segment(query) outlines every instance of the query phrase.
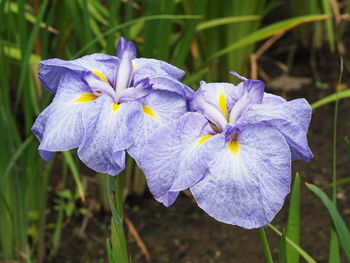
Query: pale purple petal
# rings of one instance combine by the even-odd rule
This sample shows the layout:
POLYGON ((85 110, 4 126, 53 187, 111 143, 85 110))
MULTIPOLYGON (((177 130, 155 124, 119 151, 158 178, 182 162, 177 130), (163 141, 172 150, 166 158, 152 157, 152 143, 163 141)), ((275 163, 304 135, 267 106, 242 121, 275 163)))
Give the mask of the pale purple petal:
POLYGON ((138 129, 141 116, 141 104, 138 102, 128 102, 122 103, 118 109, 113 109, 114 105, 113 100, 108 96, 101 96, 98 101, 98 104, 87 113, 83 115, 83 121, 85 132, 83 140, 78 150, 79 158, 90 168, 98 172, 116 175, 125 168, 125 150, 132 145, 133 141, 132 135, 135 129, 138 129))
POLYGON ((199 206, 211 216, 220 221, 226 223, 240 226, 249 229, 264 226, 272 220, 281 208, 284 202, 284 198, 290 192, 291 170, 291 165, 290 152, 287 144, 283 136, 273 128, 263 125, 252 125, 247 127, 239 133, 237 139, 239 143, 239 149, 235 155, 226 145, 216 152, 216 158, 209 164, 209 168, 205 177, 191 188, 191 190, 199 206))
POLYGON ((67 71, 75 71, 81 73, 92 71, 98 72, 105 76, 108 81, 113 85, 115 80, 115 72, 119 59, 113 56, 102 54, 91 54, 75 60, 67 61, 59 59, 50 59, 41 61, 39 73, 39 77, 44 87, 48 89, 51 93, 56 93, 62 74, 67 71))
POLYGON ((148 111, 143 111, 143 118, 140 124, 139 129, 135 131, 134 138, 134 144, 128 149, 128 153, 139 163, 141 152, 146 140, 157 128, 177 119, 187 112, 187 107, 186 100, 181 96, 175 93, 164 91, 159 91, 154 91, 154 92, 142 100, 141 99, 142 104, 152 111, 153 115, 151 116, 148 111))
POLYGON ((185 73, 184 71, 170 64, 160 60, 145 58, 137 58, 132 61, 135 71, 135 75, 134 77, 136 82, 137 82, 145 76, 169 76, 174 78, 178 80, 182 79, 185 73))
POLYGON ((146 176, 148 185, 151 192, 158 201, 162 202, 167 193, 172 192, 177 192, 185 189, 191 186, 203 177, 205 171, 208 163, 211 159, 213 151, 209 151, 213 147, 218 147, 216 142, 218 136, 214 136, 203 143, 199 145, 198 140, 203 136, 205 136, 213 132, 207 120, 200 113, 187 113, 176 121, 169 124, 158 129, 151 135, 144 148, 141 158, 140 166, 146 176))
POLYGON ((48 152, 64 151, 78 147, 82 139, 84 129, 83 126, 81 116, 84 111, 89 111, 90 109, 96 102, 93 100, 86 102, 78 102, 77 100, 81 95, 86 93, 91 94, 92 92, 80 78, 79 74, 72 72, 67 72, 61 77, 60 81, 61 89, 59 89, 52 103, 39 115, 32 128, 33 132, 40 141, 39 152, 42 153, 42 157, 46 160, 53 155, 46 153, 48 152))
POLYGON ((254 123, 263 122, 276 128, 285 136, 291 150, 293 160, 301 158, 308 162, 313 156, 313 155, 308 145, 307 138, 307 132, 311 117, 311 108, 305 99, 297 99, 292 101, 273 105, 265 104, 256 104, 251 106, 245 113, 239 121, 241 125, 248 125, 254 123))
POLYGON ((126 56, 130 58, 131 59, 135 59, 136 57, 136 48, 132 41, 128 41, 123 37, 121 37, 118 42, 116 50, 117 56, 120 60, 121 59, 126 56))
POLYGON ((119 101, 126 101, 139 100, 151 94, 153 90, 153 88, 149 81, 149 79, 145 78, 147 79, 144 79, 137 84, 136 87, 129 88, 124 90, 119 99, 121 100, 119 101))

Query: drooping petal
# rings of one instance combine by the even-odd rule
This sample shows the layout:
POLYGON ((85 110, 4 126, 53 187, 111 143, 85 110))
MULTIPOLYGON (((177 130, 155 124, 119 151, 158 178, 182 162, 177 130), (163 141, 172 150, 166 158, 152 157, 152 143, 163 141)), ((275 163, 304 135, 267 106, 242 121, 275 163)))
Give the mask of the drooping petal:
POLYGON ((146 176, 149 188, 156 200, 164 203, 164 197, 168 198, 171 195, 187 188, 191 186, 202 178, 209 162, 214 154, 210 149, 217 146, 217 137, 221 135, 214 136, 210 135, 213 132, 207 120, 199 113, 187 113, 176 121, 157 129, 150 137, 146 143, 141 157, 140 166, 146 176))
POLYGON ((104 81, 109 82, 112 86, 115 82, 115 71, 120 59, 116 58, 116 57, 103 54, 91 54, 75 60, 67 61, 59 59, 50 59, 41 61, 39 73, 39 77, 43 85, 52 93, 56 93, 62 74, 67 71, 75 71, 81 73, 88 72, 92 72, 104 81))
POLYGON ((138 102, 127 102, 119 104, 114 104, 113 100, 108 96, 102 95, 96 103, 95 107, 90 109, 91 110, 83 115, 83 123, 85 130, 83 139, 78 151, 79 158, 89 167, 95 171, 112 175, 116 175, 125 168, 125 150, 132 145, 133 141, 132 135, 138 127, 141 116, 141 104, 138 102))
POLYGON ((274 105, 268 104, 256 104, 251 106, 242 117, 239 122, 244 125, 247 124, 262 122, 267 123, 280 131, 285 137, 291 150, 292 155, 292 159, 303 159, 308 162, 313 156, 308 144, 307 137, 307 132, 311 117, 311 107, 305 99, 297 99, 295 100, 274 105))
POLYGON ((149 78, 150 82, 153 86, 154 89, 161 90, 165 90, 177 93, 189 99, 194 93, 192 89, 180 82, 185 72, 163 61, 157 60, 155 59, 139 58, 132 61, 134 72, 134 83, 138 83, 140 81, 145 78, 149 78))
POLYGON ((143 118, 140 124, 139 129, 135 131, 134 138, 134 144, 128 149, 128 153, 139 163, 141 153, 144 145, 149 136, 159 127, 176 120, 180 117, 187 112, 187 107, 186 100, 181 96, 175 93, 164 91, 157 90, 142 100, 141 101, 143 105, 143 118))
POLYGON ((170 64, 160 60, 144 58, 137 58, 132 61, 133 66, 135 73, 134 77, 136 82, 137 82, 146 76, 169 76, 174 78, 178 80, 182 79, 185 73, 184 71, 170 64))
POLYGON ((47 153, 49 152, 64 151, 78 147, 82 139, 84 129, 83 128, 81 116, 84 111, 88 111, 96 103, 95 101, 97 97, 93 95, 91 90, 85 84, 81 79, 79 73, 73 72, 67 72, 61 77, 60 82, 61 87, 58 91, 52 103, 39 115, 32 128, 33 132, 40 141, 39 151, 44 159, 47 160, 53 155, 47 153))
POLYGON ((252 125, 247 127, 238 134, 237 139, 238 143, 233 147, 229 144, 225 144, 216 154, 215 158, 210 164, 205 177, 192 187, 191 190, 199 206, 211 216, 220 221, 226 223, 240 226, 248 229, 261 227, 270 222, 281 208, 284 202, 284 198, 290 192, 291 170, 291 163, 289 147, 284 138, 280 133, 273 128, 263 125, 252 125))
POLYGON ((155 75, 157 76, 152 76, 148 77, 150 80, 150 82, 155 90, 161 90, 173 92, 178 94, 188 99, 192 99, 192 98, 194 94, 194 90, 184 84, 180 81, 179 81, 172 77, 166 76, 161 76, 155 75))

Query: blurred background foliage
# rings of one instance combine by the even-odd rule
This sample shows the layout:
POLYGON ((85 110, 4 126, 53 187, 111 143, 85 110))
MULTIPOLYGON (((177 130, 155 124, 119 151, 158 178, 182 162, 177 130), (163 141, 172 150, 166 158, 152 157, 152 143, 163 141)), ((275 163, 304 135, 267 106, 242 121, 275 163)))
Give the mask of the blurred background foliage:
MULTIPOLYGON (((98 52, 114 55, 117 41, 121 35, 135 42, 140 57, 151 57, 167 61, 187 71, 184 82, 196 89, 200 80, 213 81, 235 81, 227 72, 232 69, 251 78, 264 77, 264 73, 259 67, 258 62, 265 52, 287 32, 291 31, 293 42, 287 51, 287 61, 274 62, 282 72, 288 72, 293 65, 293 58, 299 47, 315 52, 320 49, 333 52, 335 56, 344 55, 347 51, 343 41, 350 16, 350 2, 346 0, 251 0, 247 1, 233 0, 125 0, 121 1, 75 0, 0 0, 0 6, 0 176, 0 260, 18 260, 15 262, 47 262, 55 257, 61 241, 61 230, 63 221, 77 214, 85 215, 90 213, 86 201, 86 190, 89 186, 89 176, 83 176, 82 171, 87 170, 78 160, 74 151, 56 154, 55 159, 46 164, 41 160, 37 151, 38 143, 30 131, 36 117, 49 103, 52 97, 41 85, 38 79, 39 60, 50 58, 74 59, 84 55, 98 52), (288 6, 286 14, 276 17, 269 17, 270 12, 281 6, 288 6)), ((143 194, 145 187, 145 179, 132 160, 128 158, 128 169, 124 172, 127 187, 124 196, 132 193, 143 194)), ((314 108, 350 95, 349 90, 344 89, 315 103, 314 108)), ((298 247, 298 226, 287 229, 287 236, 282 232, 281 251, 285 251, 285 243, 289 236, 298 247)), ((103 175, 98 175, 101 197, 95 197, 100 205, 106 208, 105 183, 103 175)), ((290 224, 295 226, 298 206, 294 203, 290 224)), ((345 73, 349 70, 348 61, 345 61, 345 73)), ((297 262, 293 257, 287 262, 297 262)), ((298 204, 298 197, 292 200, 298 204)), ((299 196, 296 189, 294 195, 299 196)))

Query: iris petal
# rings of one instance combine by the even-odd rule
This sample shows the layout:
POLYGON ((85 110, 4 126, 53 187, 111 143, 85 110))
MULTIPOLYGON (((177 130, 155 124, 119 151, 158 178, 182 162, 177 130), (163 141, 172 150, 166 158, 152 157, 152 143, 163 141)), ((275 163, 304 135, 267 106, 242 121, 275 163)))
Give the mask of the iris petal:
POLYGON ((196 144, 200 138, 212 132, 207 120, 200 113, 185 113, 181 118, 158 129, 152 134, 146 143, 141 158, 140 165, 146 176, 148 185, 151 192, 158 201, 162 202, 163 198, 167 193, 171 192, 175 193, 188 188, 202 178, 209 162, 212 156, 211 148, 217 145, 216 142, 221 135, 215 136, 200 145, 196 144))
POLYGON ((91 54, 75 60, 67 61, 59 59, 50 59, 41 61, 39 73, 39 77, 44 86, 51 92, 55 94, 59 86, 61 75, 67 71, 75 71, 80 73, 89 72, 91 71, 96 73, 98 72, 99 77, 106 78, 113 86, 115 79, 115 72, 119 59, 113 56, 102 54, 91 54))
POLYGON ((290 192, 290 181, 291 165, 290 152, 287 144, 283 136, 273 128, 263 125, 252 125, 245 128, 238 136, 239 148, 236 154, 233 154, 227 145, 223 146, 216 153, 215 159, 209 164, 209 168, 204 178, 192 187, 191 190, 199 206, 211 216, 220 221, 225 223, 237 225, 248 229, 260 227, 270 222, 281 208, 285 197, 290 192))
POLYGON ((83 122, 85 131, 83 140, 78 150, 79 158, 90 168, 98 172, 116 175, 125 168, 125 150, 132 145, 133 141, 132 135, 135 129, 137 129, 141 118, 141 104, 138 102, 128 102, 120 104, 117 110, 114 110, 114 101, 108 96, 101 96, 97 101, 95 107, 90 109, 90 111, 83 115, 83 122))
POLYGON ((133 146, 128 149, 128 153, 139 163, 141 153, 144 145, 149 136, 159 127, 173 121, 177 119, 187 112, 187 108, 186 101, 180 95, 165 91, 158 91, 160 90, 154 92, 142 100, 143 108, 143 118, 140 124, 139 129, 135 131, 134 137, 135 141, 133 146))
POLYGON ((89 110, 95 104, 95 100, 89 100, 77 101, 84 94, 91 94, 91 91, 80 78, 78 73, 72 72, 68 72, 61 77, 60 82, 61 87, 58 91, 53 101, 38 117, 33 125, 32 130, 41 143, 38 150, 42 153, 42 157, 47 161, 51 155, 47 153, 50 152, 63 151, 78 147, 82 139, 84 130, 81 117, 82 113, 89 110))
POLYGON ((308 162, 313 156, 313 155, 308 145, 307 138, 307 132, 311 117, 311 108, 305 99, 297 99, 289 102, 274 104, 258 104, 252 105, 248 111, 247 111, 239 122, 244 125, 251 123, 255 123, 262 122, 272 126, 279 130, 285 137, 291 150, 292 155, 292 159, 303 159, 308 162))

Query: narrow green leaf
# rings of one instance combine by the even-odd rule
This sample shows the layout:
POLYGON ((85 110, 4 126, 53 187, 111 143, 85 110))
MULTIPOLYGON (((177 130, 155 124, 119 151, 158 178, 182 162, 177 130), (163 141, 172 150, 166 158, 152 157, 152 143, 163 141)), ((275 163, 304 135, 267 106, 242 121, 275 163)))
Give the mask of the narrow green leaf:
POLYGON ((267 263, 273 263, 273 261, 271 253, 268 242, 264 228, 265 227, 260 227, 258 230, 259 235, 263 249, 265 257, 267 263))
POLYGON ((196 30, 197 32, 205 30, 210 28, 228 24, 240 22, 251 21, 258 20, 262 18, 262 16, 258 15, 248 15, 246 16, 236 16, 226 17, 209 20, 206 21, 198 24, 196 30))
MULTIPOLYGON (((332 52, 334 52, 335 48, 335 36, 333 26, 333 20, 327 20, 326 22, 325 20, 327 36, 329 45, 332 52)), ((330 3, 332 2, 329 0, 323 0, 321 1, 324 13, 324 14, 331 15, 332 15, 331 7, 330 3)))
MULTIPOLYGON (((300 177, 298 173, 297 172, 294 182, 291 195, 290 207, 289 208, 287 227, 286 234, 290 240, 292 240, 295 244, 299 245, 300 225, 300 177)), ((299 262, 299 254, 291 245, 287 244, 287 256, 288 262, 292 262, 295 263, 299 262)))
POLYGON ((329 251, 329 258, 328 262, 331 263, 339 263, 341 262, 340 259, 339 242, 338 239, 337 234, 333 226, 332 225, 331 233, 331 237, 329 251))
POLYGON ((309 189, 317 196, 318 196, 326 207, 331 217, 336 231, 341 245, 342 245, 344 253, 350 262, 350 233, 344 221, 337 210, 335 206, 325 193, 319 188, 317 186, 310 184, 306 184, 309 189))
MULTIPOLYGON (((316 263, 316 261, 305 251, 298 245, 296 244, 291 240, 287 237, 286 238, 287 243, 291 245, 294 249, 298 251, 301 256, 309 263, 316 263)), ((275 227, 271 224, 268 224, 269 227, 276 233, 280 236, 282 236, 282 233, 275 227)))
POLYGON ((85 201, 85 195, 82 183, 80 179, 79 171, 74 161, 70 152, 68 151, 64 151, 63 154, 64 158, 68 165, 72 173, 77 189, 77 190, 82 201, 85 201))
POLYGON ((255 32, 232 44, 216 53, 209 58, 209 61, 226 54, 241 47, 248 45, 278 34, 285 32, 302 24, 316 21, 329 19, 332 17, 328 15, 310 15, 304 16, 296 17, 284 20, 265 27, 255 32))
MULTIPOLYGON (((131 20, 122 24, 112 27, 108 30, 99 36, 99 37, 103 37, 114 33, 117 31, 130 26, 136 23, 153 20, 157 20, 168 19, 172 20, 193 19, 200 19, 201 17, 202 16, 194 15, 171 15, 163 14, 165 15, 161 15, 147 16, 136 19, 131 20)), ((76 58, 83 54, 88 48, 95 44, 98 40, 98 38, 95 38, 84 46, 76 53, 72 56, 72 58, 76 58)))
POLYGON ((286 236, 284 230, 282 233, 281 242, 280 240, 279 255, 279 259, 280 263, 285 263, 289 262, 287 260, 286 240, 286 236))
POLYGON ((340 99, 338 100, 346 98, 350 98, 350 90, 345 90, 333 94, 319 100, 311 104, 312 109, 314 110, 322 106, 335 101, 336 101, 338 97, 340 99))

